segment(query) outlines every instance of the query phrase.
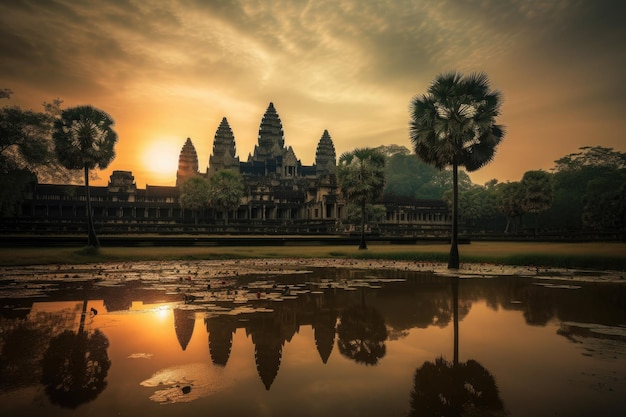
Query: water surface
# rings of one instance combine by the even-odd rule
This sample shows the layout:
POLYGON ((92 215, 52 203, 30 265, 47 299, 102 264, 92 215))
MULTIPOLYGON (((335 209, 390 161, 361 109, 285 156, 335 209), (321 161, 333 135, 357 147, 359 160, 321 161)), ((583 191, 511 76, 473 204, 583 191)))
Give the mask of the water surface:
POLYGON ((177 280, 100 280, 35 284, 3 283, 0 329, 0 415, 180 416, 383 416, 438 415, 459 411, 462 415, 563 416, 621 416, 626 414, 626 288, 625 284, 554 281, 515 277, 458 279, 425 272, 354 271, 343 269, 319 268, 293 273, 201 279, 182 276, 177 280))

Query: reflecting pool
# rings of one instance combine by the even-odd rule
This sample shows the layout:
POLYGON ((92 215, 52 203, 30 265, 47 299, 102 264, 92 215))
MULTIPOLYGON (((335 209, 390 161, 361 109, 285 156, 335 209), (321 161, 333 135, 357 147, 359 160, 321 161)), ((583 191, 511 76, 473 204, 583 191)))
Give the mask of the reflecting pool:
POLYGON ((515 277, 458 279, 425 272, 348 270, 329 268, 312 268, 280 274, 232 275, 228 278, 160 280, 65 280, 46 283, 3 282, 0 330, 0 415, 137 416, 401 416, 434 415, 533 416, 626 416, 626 285, 619 283, 589 283, 515 277))

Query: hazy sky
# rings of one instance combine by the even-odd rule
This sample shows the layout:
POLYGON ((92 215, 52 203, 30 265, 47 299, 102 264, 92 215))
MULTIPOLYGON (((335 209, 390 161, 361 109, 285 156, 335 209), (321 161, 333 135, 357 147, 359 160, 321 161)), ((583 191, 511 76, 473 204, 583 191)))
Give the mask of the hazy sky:
POLYGON ((40 111, 43 100, 64 99, 63 108, 86 103, 105 110, 114 118, 119 136, 116 159, 100 176, 105 184, 112 170, 132 170, 138 185, 174 185, 179 152, 188 136, 197 149, 201 173, 206 170, 215 132, 223 116, 227 117, 235 136, 238 156, 245 161, 257 142, 259 123, 270 101, 274 103, 284 127, 285 143, 305 165, 313 165, 316 147, 325 128, 329 130, 338 155, 358 147, 397 144, 411 147, 408 137, 409 103, 413 96, 423 94, 437 74, 454 70, 466 73, 483 70, 504 98, 500 120, 508 130, 493 162, 470 176, 479 185, 492 178, 516 181, 528 170, 552 168, 555 160, 586 145, 600 145, 626 151, 626 2, 622 0, 255 0, 0 0, 0 86, 14 91, 12 99, 0 101, 0 105, 14 104, 40 111))

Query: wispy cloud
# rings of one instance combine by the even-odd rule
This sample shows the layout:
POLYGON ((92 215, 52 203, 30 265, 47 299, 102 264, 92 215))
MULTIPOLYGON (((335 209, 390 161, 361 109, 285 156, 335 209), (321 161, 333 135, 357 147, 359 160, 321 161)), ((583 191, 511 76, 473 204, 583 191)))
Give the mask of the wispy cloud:
MULTIPOLYGON (((200 155, 209 154, 213 131, 224 115, 231 120, 242 157, 253 149, 260 118, 268 102, 275 101, 284 120, 288 144, 293 137, 295 150, 305 163, 312 163, 316 142, 324 128, 331 128, 339 152, 369 140, 372 146, 394 142, 408 145, 406 134, 407 107, 411 96, 423 92, 437 73, 452 70, 487 72, 495 87, 504 92, 503 118, 511 127, 496 161, 483 171, 486 175, 510 178, 528 169, 544 168, 554 159, 594 141, 623 146, 623 137, 616 133, 600 138, 585 138, 568 126, 571 117, 599 120, 615 132, 624 130, 625 93, 626 31, 621 20, 626 13, 626 4, 618 0, 440 0, 436 2, 420 0, 275 0, 170 0, 46 0, 0 0, 3 12, 0 16, 0 87, 13 88, 17 102, 35 106, 42 101, 61 96, 68 103, 87 102, 116 110, 123 129, 138 134, 150 125, 163 129, 172 124, 171 135, 189 125, 188 132, 205 137, 196 140, 200 155), (551 150, 534 156, 532 143, 545 144, 545 138, 535 137, 542 129, 555 135, 554 125, 563 126, 551 150), (523 153, 534 160, 525 166, 504 161, 519 159, 519 149, 515 143, 525 143, 523 153)), ((133 147, 121 134, 119 156, 133 147)), ((132 143, 150 140, 147 133, 132 143)))

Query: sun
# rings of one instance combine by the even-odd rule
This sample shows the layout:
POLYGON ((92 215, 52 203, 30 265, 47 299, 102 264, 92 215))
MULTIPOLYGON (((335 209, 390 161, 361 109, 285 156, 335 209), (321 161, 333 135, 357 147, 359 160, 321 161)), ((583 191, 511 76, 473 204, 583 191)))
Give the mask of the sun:
POLYGON ((151 141, 145 148, 143 152, 143 165, 146 172, 151 176, 151 180, 170 180, 175 177, 177 168, 179 155, 181 147, 176 139, 168 139, 164 138, 151 141))

